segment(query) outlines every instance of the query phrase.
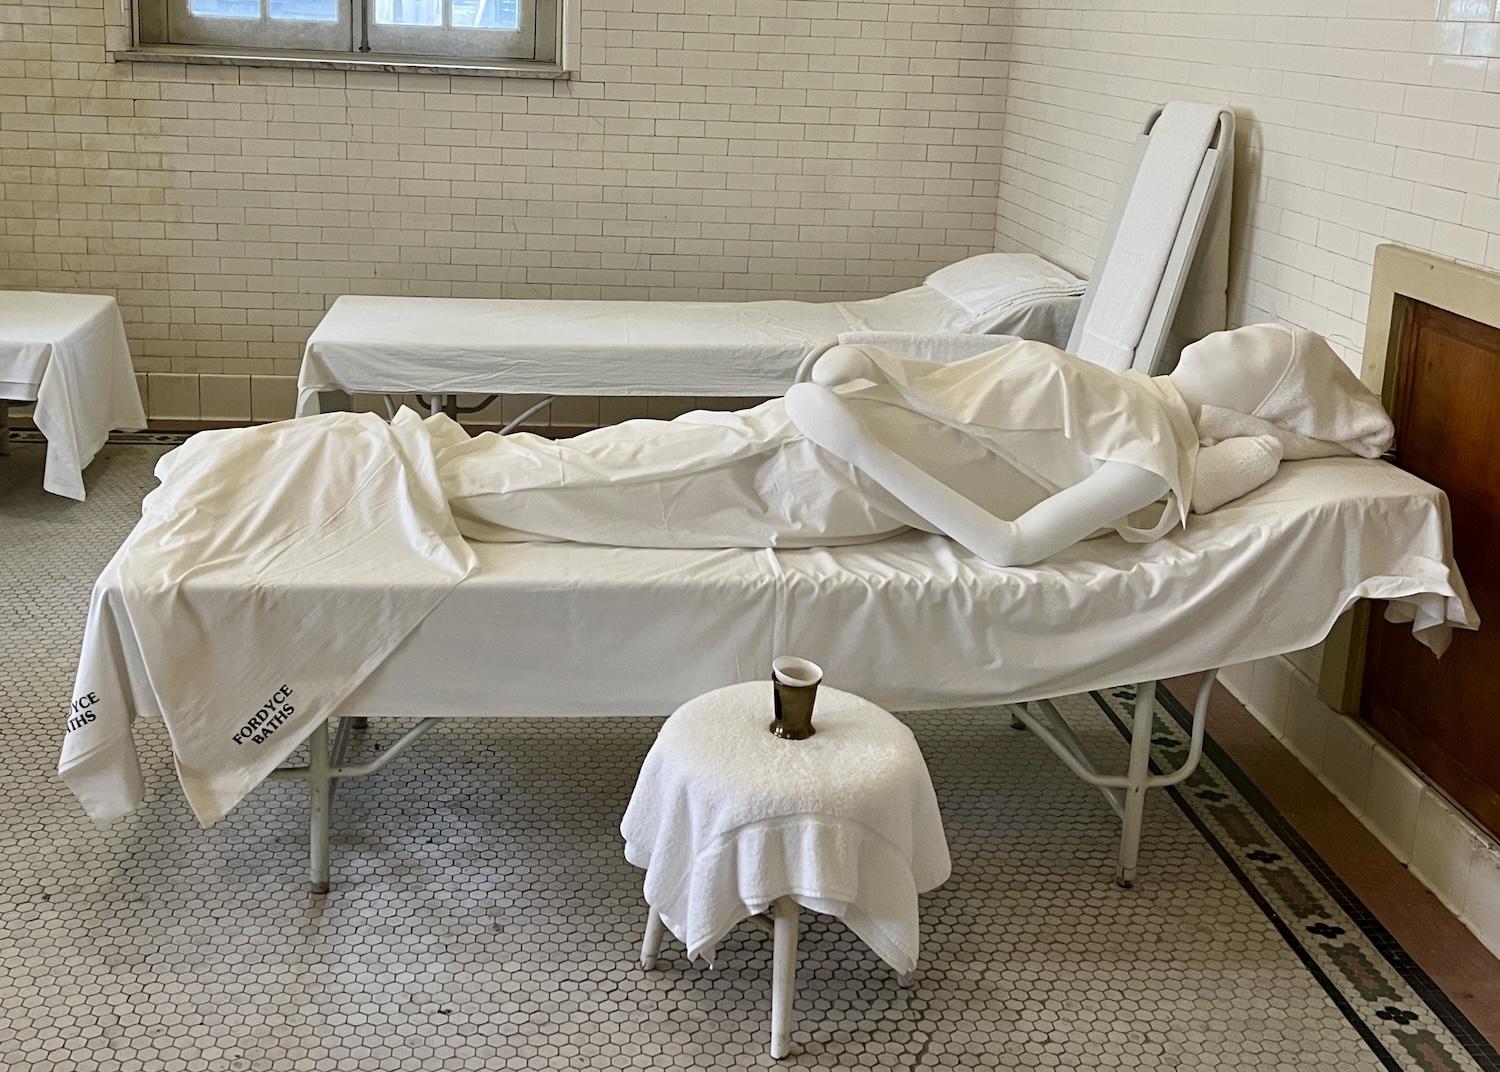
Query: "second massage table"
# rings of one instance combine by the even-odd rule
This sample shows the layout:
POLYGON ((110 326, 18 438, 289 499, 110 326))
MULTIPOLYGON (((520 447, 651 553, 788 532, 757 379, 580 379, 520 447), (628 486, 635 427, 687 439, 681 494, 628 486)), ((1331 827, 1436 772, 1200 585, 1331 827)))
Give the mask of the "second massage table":
POLYGON ((992 313, 927 284, 876 298, 849 302, 767 301, 662 301, 442 298, 357 295, 338 297, 308 339, 299 376, 298 416, 346 407, 348 394, 435 395, 455 414, 458 395, 771 397, 784 392, 806 353, 847 331, 891 331, 939 334, 1023 334, 1062 344, 1070 334, 1085 282, 1033 255, 990 254, 987 261, 1005 263, 1013 284, 1023 290, 992 313))
MULTIPOLYGON (((688 698, 719 685, 764 677, 773 655, 794 653, 824 665, 828 682, 894 710, 1009 704, 1015 717, 1039 733, 1073 772, 1098 787, 1124 823, 1116 880, 1134 880, 1145 791, 1185 779, 1200 756, 1211 674, 1206 675, 1193 712, 1192 752, 1179 770, 1159 775, 1149 768, 1156 681, 1308 647, 1324 639, 1338 616, 1362 598, 1387 600, 1427 643, 1439 646, 1451 628, 1478 625, 1452 557, 1447 502, 1441 491, 1384 462, 1330 458, 1286 464, 1271 482, 1151 545, 1130 545, 1114 536, 1086 541, 1033 568, 991 568, 942 537, 909 534, 862 546, 793 550, 655 550, 540 543, 475 545, 479 565, 312 734, 309 764, 276 774, 308 780, 312 792, 311 875, 317 889, 329 882, 329 810, 337 780, 374 772, 442 717, 664 715, 688 698), (1102 773, 1047 698, 1125 684, 1139 684, 1128 767, 1124 774, 1102 773), (350 731, 358 718, 422 717, 399 742, 363 764, 349 758, 350 731)), ((126 683, 134 715, 156 716, 156 701, 120 595, 118 563, 133 550, 130 538, 95 585, 108 672, 126 683)), ((127 777, 136 760, 128 736, 114 753, 91 753, 64 772, 75 787, 127 777)), ((347 583, 384 585, 373 573, 347 583)))

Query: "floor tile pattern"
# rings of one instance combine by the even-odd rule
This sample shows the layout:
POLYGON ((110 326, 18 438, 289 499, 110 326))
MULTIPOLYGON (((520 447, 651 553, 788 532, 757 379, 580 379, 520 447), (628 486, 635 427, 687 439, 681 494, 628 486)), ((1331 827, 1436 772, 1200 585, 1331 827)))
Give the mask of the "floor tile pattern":
MULTIPOLYGON (((343 786, 336 803, 334 892, 315 897, 305 885, 305 789, 292 782, 267 782, 222 824, 199 830, 176 789, 160 725, 138 726, 151 799, 141 812, 105 831, 90 825, 52 773, 90 582, 131 525, 161 446, 111 445, 89 471, 89 501, 80 505, 40 493, 41 445, 21 440, 0 464, 0 728, 0 1067, 21 1071, 768 1067, 769 940, 745 926, 724 943, 718 969, 689 964, 669 939, 662 968, 647 974, 634 965, 643 915, 639 875, 623 860, 616 826, 657 719, 495 720, 447 723, 379 775, 343 786)), ((1212 763, 1178 795, 1152 795, 1140 883, 1127 892, 1110 883, 1117 825, 1096 793, 1074 781, 1030 734, 1013 730, 995 710, 911 715, 934 776, 955 862, 953 879, 923 900, 924 960, 908 991, 836 921, 816 916, 804 935, 794 1067, 1332 1069, 1484 1067, 1408 982, 1222 770, 1212 763)), ((1119 760, 1125 694, 1067 699, 1062 708, 1090 748, 1119 760)), ((411 723, 375 721, 359 744, 377 750, 411 723)), ((1163 764, 1183 745, 1180 726, 1164 718, 1158 741, 1163 764)))

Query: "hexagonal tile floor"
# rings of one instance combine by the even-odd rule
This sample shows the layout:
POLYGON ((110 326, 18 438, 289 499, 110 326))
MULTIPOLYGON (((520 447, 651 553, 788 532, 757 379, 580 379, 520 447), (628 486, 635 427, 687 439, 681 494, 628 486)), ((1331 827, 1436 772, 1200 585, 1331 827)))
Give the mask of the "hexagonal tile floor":
MULTIPOLYGON (((336 802, 334 892, 314 897, 305 884, 305 790, 293 782, 267 782, 222 824, 199 830, 178 793, 160 725, 139 727, 152 799, 141 812, 105 831, 93 828, 52 773, 91 581, 133 523, 160 445, 110 445, 89 470, 89 501, 79 505, 40 493, 41 445, 20 435, 13 456, 0 459, 0 590, 6 592, 0 688, 0 1061, 10 1070, 681 1068, 768 1066, 769 940, 749 926, 734 932, 716 969, 687 963, 669 938, 663 967, 645 974, 634 964, 644 912, 638 874, 623 860, 617 826, 656 719, 504 720, 447 724, 377 776, 344 785, 336 802)), ((950 882, 923 900, 924 962, 908 991, 835 920, 815 917, 803 938, 794 1066, 860 1067, 1293 1069, 1498 1068, 1493 1053, 1217 749, 1181 792, 1152 794, 1140 884, 1127 892, 1110 883, 1117 825, 1099 797, 993 710, 910 716, 934 775, 956 865, 950 882)), ((1075 729, 1098 753, 1123 756, 1120 720, 1129 692, 1066 700, 1075 729)), ((1175 705, 1155 737, 1164 764, 1186 745, 1175 705)), ((387 744, 408 722, 374 724, 361 747, 387 744)))

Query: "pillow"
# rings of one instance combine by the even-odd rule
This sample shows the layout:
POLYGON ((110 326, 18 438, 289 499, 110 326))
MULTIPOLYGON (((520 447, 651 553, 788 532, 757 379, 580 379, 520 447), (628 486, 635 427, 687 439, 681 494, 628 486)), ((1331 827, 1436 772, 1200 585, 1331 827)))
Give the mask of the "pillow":
POLYGON ((975 317, 985 317, 1004 307, 1021 304, 1034 299, 1062 294, 1081 294, 1086 288, 1086 281, 1034 254, 988 253, 970 257, 940 269, 927 277, 925 284, 975 317))

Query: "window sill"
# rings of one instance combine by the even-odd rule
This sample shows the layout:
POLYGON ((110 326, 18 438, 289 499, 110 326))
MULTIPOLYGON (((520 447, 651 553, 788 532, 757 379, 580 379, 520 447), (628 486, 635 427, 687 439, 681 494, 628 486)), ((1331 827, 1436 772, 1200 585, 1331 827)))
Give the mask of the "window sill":
POLYGON ((466 75, 547 79, 568 79, 572 74, 555 63, 523 60, 470 61, 455 58, 311 51, 299 52, 169 45, 139 45, 131 49, 110 53, 114 62, 159 62, 356 71, 372 71, 413 74, 466 75))

